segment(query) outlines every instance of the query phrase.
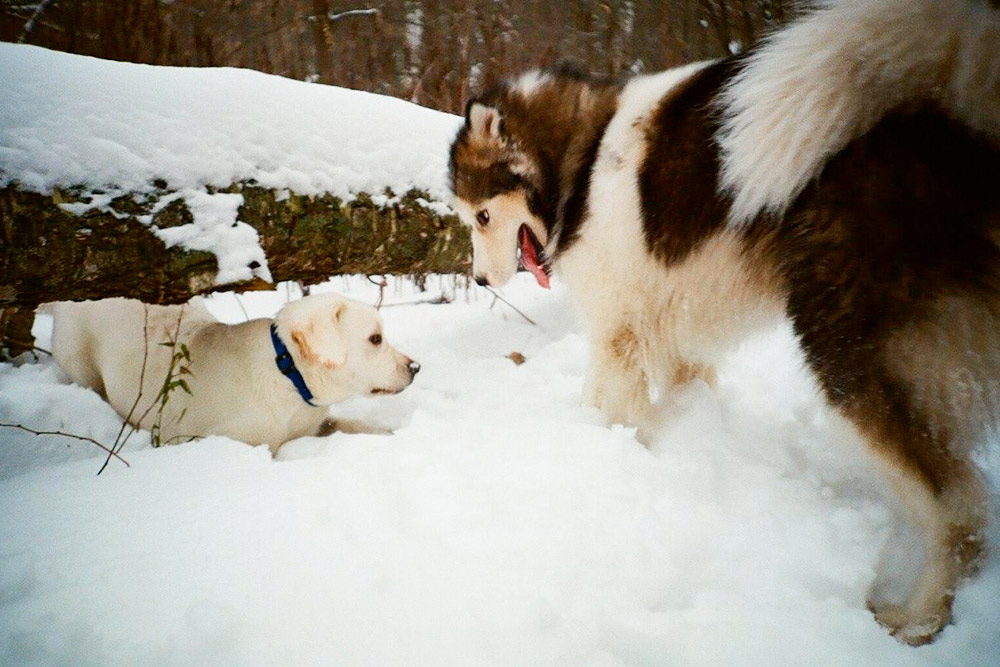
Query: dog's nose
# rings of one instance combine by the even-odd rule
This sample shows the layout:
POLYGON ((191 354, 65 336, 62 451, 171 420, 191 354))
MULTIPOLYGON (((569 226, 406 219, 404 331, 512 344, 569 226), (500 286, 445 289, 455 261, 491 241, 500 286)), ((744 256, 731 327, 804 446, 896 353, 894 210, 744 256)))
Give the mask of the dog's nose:
POLYGON ((408 363, 407 367, 411 375, 411 376, 415 376, 419 372, 421 365, 416 361, 412 360, 408 363))
POLYGON ((482 286, 480 287, 485 287, 489 284, 485 276, 476 276, 474 279, 477 285, 482 286))

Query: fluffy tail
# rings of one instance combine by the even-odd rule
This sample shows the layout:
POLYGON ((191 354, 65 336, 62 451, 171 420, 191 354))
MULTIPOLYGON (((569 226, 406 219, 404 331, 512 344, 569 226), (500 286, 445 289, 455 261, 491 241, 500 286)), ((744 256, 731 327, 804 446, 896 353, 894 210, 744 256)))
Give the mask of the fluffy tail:
POLYGON ((874 126, 886 113, 905 101, 924 99, 937 101, 952 115, 978 131, 1000 139, 1000 10, 983 0, 822 0, 816 9, 769 37, 720 96, 723 124, 717 139, 722 153, 721 188, 734 199, 729 224, 743 225, 762 212, 782 212, 820 171, 826 160, 874 126))

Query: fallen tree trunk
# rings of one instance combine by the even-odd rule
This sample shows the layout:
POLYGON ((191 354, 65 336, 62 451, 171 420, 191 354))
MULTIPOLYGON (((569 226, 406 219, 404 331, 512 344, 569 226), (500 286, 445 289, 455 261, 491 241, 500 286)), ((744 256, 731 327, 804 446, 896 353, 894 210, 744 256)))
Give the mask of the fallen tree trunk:
MULTIPOLYGON (((216 285, 217 259, 213 253, 166 246, 148 223, 162 229, 191 223, 194 217, 180 198, 151 214, 159 197, 134 198, 126 195, 79 215, 65 209, 93 197, 60 189, 47 196, 12 186, 0 189, 0 350, 6 345, 13 355, 30 347, 30 329, 36 305, 57 300, 83 300, 125 296, 151 303, 179 303, 199 294, 221 290, 242 291, 272 287, 262 279, 216 285)), ((441 217, 422 204, 420 193, 412 192, 382 207, 363 195, 346 204, 332 195, 303 196, 240 183, 224 191, 243 195, 237 218, 257 230, 273 281, 317 283, 342 273, 413 275, 467 272, 471 250, 468 233, 453 216, 441 217)))
MULTIPOLYGON (((116 199, 109 206, 74 215, 61 206, 79 202, 76 196, 66 190, 43 195, 9 187, 0 190, 0 308, 32 309, 43 302, 128 296, 152 303, 177 303, 209 291, 258 289, 267 285, 258 280, 216 286, 217 259, 211 253, 166 246, 139 217, 148 214, 152 205, 127 196, 116 199)), ((468 234, 453 216, 441 217, 419 203, 420 193, 411 193, 384 207, 363 195, 346 204, 329 194, 312 197, 239 184, 226 192, 238 192, 244 197, 237 219, 256 229, 274 281, 321 282, 333 275, 358 273, 406 275, 467 272, 471 250, 468 234)), ((162 229, 192 222, 192 217, 182 199, 175 200, 152 216, 152 224, 162 229)))

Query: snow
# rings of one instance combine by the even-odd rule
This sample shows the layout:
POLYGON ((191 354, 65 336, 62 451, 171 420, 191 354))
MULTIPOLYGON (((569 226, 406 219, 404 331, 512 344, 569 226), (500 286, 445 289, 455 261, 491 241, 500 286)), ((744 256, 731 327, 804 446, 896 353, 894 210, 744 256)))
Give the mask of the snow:
MULTIPOLYGON (((396 431, 391 435, 335 435, 289 442, 273 460, 266 451, 219 437, 154 450, 147 432, 136 434, 102 475, 95 475, 105 455, 90 442, 0 429, 0 665, 470 665, 899 666, 1000 664, 1000 563, 995 559, 956 596, 954 624, 932 645, 916 649, 900 645, 875 624, 864 603, 873 578, 888 597, 899 596, 920 559, 915 537, 885 494, 851 431, 828 411, 805 374, 790 332, 780 328, 745 344, 721 370, 717 389, 696 383, 672 398, 652 447, 641 446, 630 429, 604 427, 595 411, 579 407, 587 347, 558 280, 545 292, 523 274, 503 294, 538 324, 532 324, 479 288, 432 276, 428 295, 401 281, 392 284, 383 311, 388 339, 424 366, 414 385, 398 396, 347 401, 332 413, 396 431), (450 304, 421 303, 441 293, 454 297, 450 304)), ((461 120, 391 98, 293 81, 243 70, 166 68, 111 62, 0 43, 0 183, 41 192, 72 186, 90 199, 64 208, 78 215, 128 192, 162 207, 181 198, 193 213, 192 224, 154 231, 168 243, 217 253, 220 283, 269 274, 255 231, 238 219, 242 194, 217 190, 251 179, 280 193, 354 195, 365 192, 384 205, 414 188, 427 194, 423 205, 445 214, 447 147, 461 120)), ((70 384, 50 359, 0 366, 0 422, 71 433, 111 444, 122 430, 118 415, 95 393, 70 384)), ((296 291, 286 284, 271 292, 215 295, 209 307, 226 322, 271 315, 296 291)), ((1000 446, 990 441, 979 455, 995 502, 1000 496, 1000 446)), ((378 288, 357 276, 322 285, 375 304, 378 288)), ((40 314, 35 334, 45 348, 52 322, 40 314)), ((1000 539, 995 526, 988 536, 995 553, 1000 539)))
POLYGON ((23 189, 46 193, 55 188, 77 188, 96 197, 89 205, 71 205, 66 209, 78 214, 95 207, 105 208, 116 195, 152 193, 156 182, 180 194, 194 214, 194 222, 182 229, 155 230, 166 243, 215 252, 221 264, 217 285, 258 276, 271 280, 256 235, 236 217, 240 195, 214 192, 237 183, 254 181, 265 187, 308 195, 330 193, 347 201, 359 193, 403 195, 414 189, 427 193, 437 212, 446 211, 448 147, 461 119, 396 99, 364 92, 306 83, 246 70, 226 68, 174 68, 114 62, 50 51, 28 45, 0 44, 0 187, 16 183, 23 189), (248 268, 255 260, 261 268, 248 268))
MULTIPOLYGON (((547 292, 522 273, 503 295, 537 323, 535 327, 478 287, 455 289, 452 277, 431 278, 425 295, 401 282, 391 284, 382 312, 389 341, 424 364, 415 384, 398 396, 348 401, 333 412, 396 430, 384 436, 338 434, 289 442, 273 461, 266 451, 217 437, 154 450, 145 436, 131 440, 123 454, 132 467, 114 461, 98 478, 103 453, 87 443, 0 429, 0 665, 631 665, 894 666, 1000 664, 1000 566, 995 559, 957 595, 955 621, 932 646, 909 649, 886 635, 864 607, 869 584, 880 571, 892 591, 914 567, 914 536, 885 497, 854 436, 823 405, 804 373, 789 331, 780 328, 745 344, 721 370, 717 390, 698 383, 675 397, 651 449, 639 445, 630 429, 603 427, 594 411, 579 406, 587 348, 558 279, 547 292), (449 305, 414 303, 443 292, 456 297, 449 305), (528 359, 519 367, 506 357, 515 350, 528 359)), ((44 359, 39 364, 0 365, 0 421, 63 429, 109 442, 119 430, 119 419, 94 393, 64 383, 60 372, 44 359)), ((209 305, 226 322, 273 313, 294 290, 284 285, 275 292, 217 295, 209 305)), ((378 290, 362 278, 336 279, 323 286, 374 303, 378 290)), ((1000 480, 1000 449, 994 441, 981 457, 996 500, 1000 480)), ((44 345, 50 323, 41 315, 35 330, 44 345)), ((995 527, 989 535, 994 552, 1000 541, 995 527)))

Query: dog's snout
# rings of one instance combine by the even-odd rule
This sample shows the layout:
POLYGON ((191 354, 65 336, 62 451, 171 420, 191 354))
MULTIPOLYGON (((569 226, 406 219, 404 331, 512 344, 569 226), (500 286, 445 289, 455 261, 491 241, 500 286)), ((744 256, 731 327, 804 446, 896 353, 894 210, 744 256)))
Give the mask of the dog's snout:
POLYGON ((475 279, 476 284, 482 287, 486 287, 488 284, 487 277, 480 275, 479 276, 475 276, 474 281, 475 279))
POLYGON ((410 360, 407 366, 411 376, 415 376, 420 370, 421 366, 418 362, 414 360, 410 360))

